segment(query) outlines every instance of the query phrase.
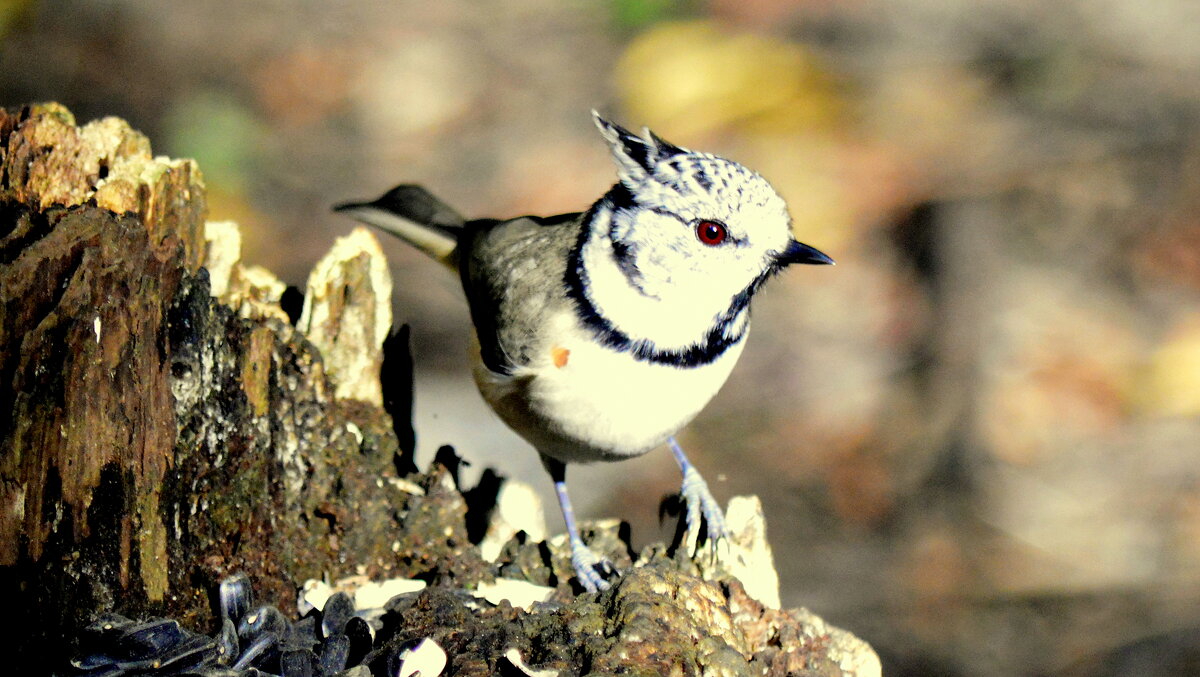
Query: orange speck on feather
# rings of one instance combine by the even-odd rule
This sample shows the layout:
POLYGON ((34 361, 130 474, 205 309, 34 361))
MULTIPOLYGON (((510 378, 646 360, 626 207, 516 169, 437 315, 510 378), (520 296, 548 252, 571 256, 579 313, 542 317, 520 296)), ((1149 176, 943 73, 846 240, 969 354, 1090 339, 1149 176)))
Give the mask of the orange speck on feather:
POLYGON ((561 369, 567 365, 570 353, 569 349, 559 346, 554 346, 551 350, 552 359, 555 366, 556 367, 561 369))

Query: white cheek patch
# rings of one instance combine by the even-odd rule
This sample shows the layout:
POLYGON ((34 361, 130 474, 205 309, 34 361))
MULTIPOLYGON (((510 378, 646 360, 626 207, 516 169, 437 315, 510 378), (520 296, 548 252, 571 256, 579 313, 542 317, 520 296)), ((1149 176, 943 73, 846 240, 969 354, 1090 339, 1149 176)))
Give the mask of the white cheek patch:
POLYGON ((659 300, 671 289, 673 270, 690 265, 689 260, 692 254, 681 236, 687 232, 686 226, 673 217, 642 210, 635 225, 628 217, 628 213, 620 214, 618 220, 622 222, 611 229, 613 255, 615 262, 630 284, 646 297, 659 300))

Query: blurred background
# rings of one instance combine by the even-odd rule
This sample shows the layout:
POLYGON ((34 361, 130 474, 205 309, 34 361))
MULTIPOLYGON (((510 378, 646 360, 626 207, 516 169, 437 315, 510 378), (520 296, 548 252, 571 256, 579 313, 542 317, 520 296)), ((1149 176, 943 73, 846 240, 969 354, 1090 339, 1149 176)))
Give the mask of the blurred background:
MULTIPOLYGON (((614 168, 587 112, 594 107, 635 129, 645 124, 676 144, 726 155, 763 173, 790 203, 798 238, 834 256, 838 267, 790 269, 760 295, 749 347, 725 390, 680 438, 720 498, 751 492, 763 497, 787 606, 804 605, 876 646, 890 675, 1200 674, 1200 4, 1193 0, 710 0, 340 1, 0 0, 0 105, 58 99, 83 120, 118 114, 149 135, 157 153, 198 158, 210 190, 211 218, 238 220, 246 240, 244 258, 301 287, 312 264, 353 224, 330 213, 332 202, 375 196, 398 182, 420 182, 471 217, 582 211, 614 181, 614 168)), ((562 528, 536 455, 485 410, 467 375, 467 313, 450 276, 399 243, 388 240, 398 320, 413 326, 418 442, 425 462, 440 444, 452 444, 479 469, 488 465, 546 491, 549 527, 562 528)), ((639 544, 660 538, 658 499, 678 488, 678 473, 668 453, 660 451, 624 464, 572 468, 582 516, 626 518, 639 544)))

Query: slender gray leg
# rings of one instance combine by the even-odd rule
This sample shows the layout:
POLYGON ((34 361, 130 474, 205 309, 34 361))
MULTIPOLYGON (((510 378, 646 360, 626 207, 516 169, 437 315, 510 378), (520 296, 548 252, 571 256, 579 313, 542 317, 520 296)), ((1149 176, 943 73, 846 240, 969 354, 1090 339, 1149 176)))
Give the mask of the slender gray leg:
MULTIPOLYGON (((697 543, 701 516, 706 524, 708 539, 715 552, 716 545, 728 535, 722 509, 711 493, 704 479, 687 458, 674 436, 668 438, 668 444, 680 467, 682 474, 681 494, 686 506, 685 521, 687 532, 686 543, 693 544, 697 543)), ((689 546, 695 554, 694 546, 689 546)))
POLYGON ((579 534, 571 504, 568 496, 565 478, 565 465, 559 461, 543 456, 543 462, 551 476, 566 525, 571 549, 571 562, 580 583, 589 592, 607 589, 609 585, 607 578, 616 574, 615 566, 607 559, 599 557, 584 544, 579 534))

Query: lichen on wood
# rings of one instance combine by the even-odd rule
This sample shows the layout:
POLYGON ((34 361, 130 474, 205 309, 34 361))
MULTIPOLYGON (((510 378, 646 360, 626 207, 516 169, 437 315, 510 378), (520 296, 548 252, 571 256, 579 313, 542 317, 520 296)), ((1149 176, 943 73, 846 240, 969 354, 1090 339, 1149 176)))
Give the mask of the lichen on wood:
MULTIPOLYGON (((170 613, 186 619, 206 618, 209 610, 206 586, 234 569, 246 571, 275 597, 290 596, 298 581, 355 566, 377 574, 392 567, 390 527, 405 496, 379 478, 394 474, 395 439, 390 420, 380 408, 332 399, 320 354, 277 307, 281 289, 269 274, 226 257, 223 299, 214 297, 209 280, 202 176, 192 161, 153 157, 147 139, 114 117, 77 127, 69 111, 54 103, 0 112, 0 384, 0 405, 12 415, 0 418, 0 591, 37 616, 17 650, 33 655, 96 612, 119 607, 127 613, 170 613)), ((228 239, 231 230, 216 228, 216 240, 228 239)))

